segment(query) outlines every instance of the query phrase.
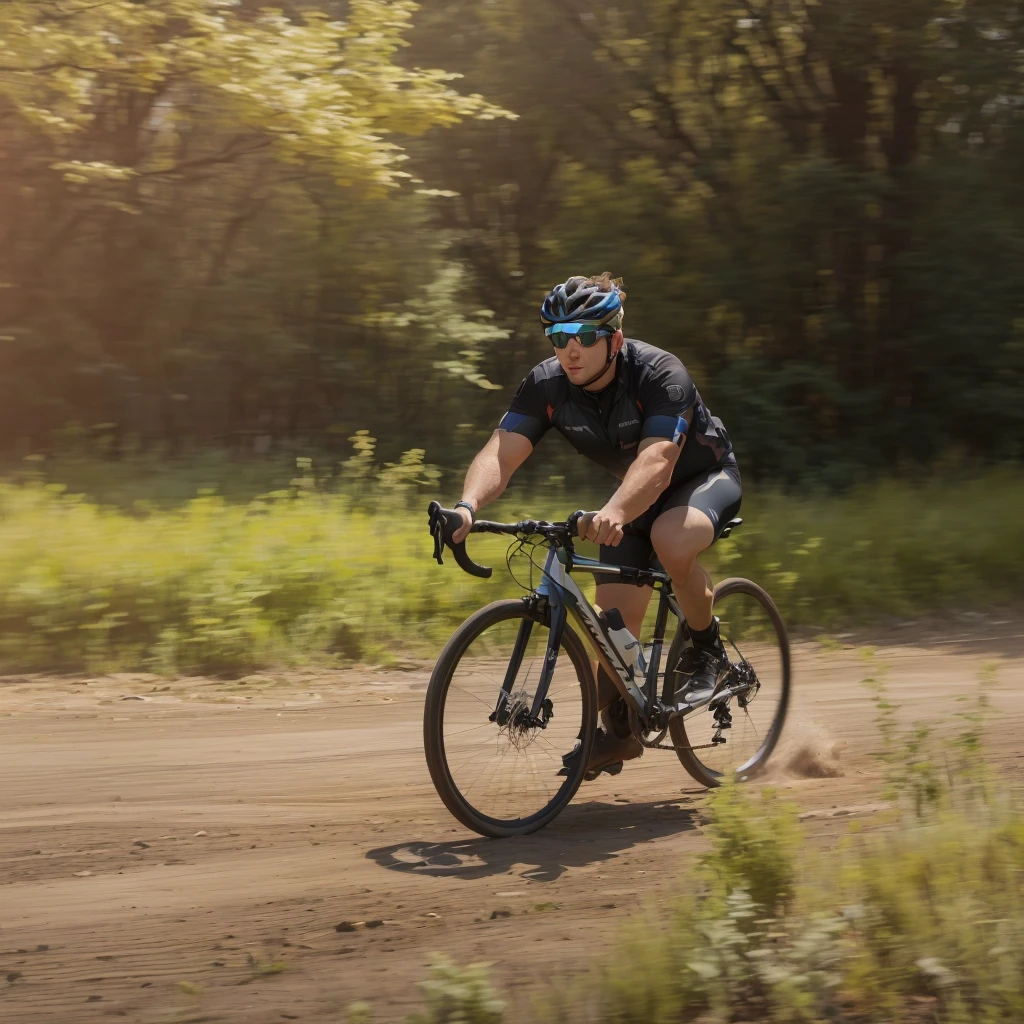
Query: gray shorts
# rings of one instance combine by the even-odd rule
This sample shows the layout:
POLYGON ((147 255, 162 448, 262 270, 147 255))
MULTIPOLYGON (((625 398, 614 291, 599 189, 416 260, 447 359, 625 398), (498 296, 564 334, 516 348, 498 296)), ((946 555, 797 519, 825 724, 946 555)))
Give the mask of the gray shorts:
MULTIPOLYGON (((656 519, 664 512, 672 508, 686 506, 697 508, 708 516, 714 527, 716 541, 727 523, 736 516, 740 509, 742 497, 742 485, 737 463, 731 459, 695 476, 671 484, 645 513, 625 527, 622 542, 616 547, 601 545, 600 560, 609 564, 645 569, 650 568, 653 554, 650 532, 656 519)), ((597 583, 610 583, 618 581, 615 575, 594 574, 597 583)))

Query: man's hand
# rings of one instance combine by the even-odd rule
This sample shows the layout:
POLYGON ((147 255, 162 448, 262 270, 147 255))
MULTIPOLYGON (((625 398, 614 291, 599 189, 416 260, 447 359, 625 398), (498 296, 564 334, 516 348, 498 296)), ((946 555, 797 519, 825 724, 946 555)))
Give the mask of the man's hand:
POLYGON ((608 506, 595 513, 587 513, 581 518, 578 527, 578 533, 580 537, 600 545, 615 547, 619 545, 623 537, 623 529, 627 522, 622 512, 613 506, 608 506))
POLYGON ((473 521, 472 516, 469 510, 462 505, 454 510, 459 513, 463 520, 463 525, 459 529, 455 531, 452 537, 452 542, 456 544, 460 543, 468 537, 473 521))

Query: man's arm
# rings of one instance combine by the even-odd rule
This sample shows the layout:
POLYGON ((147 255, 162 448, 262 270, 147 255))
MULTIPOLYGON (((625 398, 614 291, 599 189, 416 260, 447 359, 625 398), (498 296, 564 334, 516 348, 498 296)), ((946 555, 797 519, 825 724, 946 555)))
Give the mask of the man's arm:
POLYGON ((632 463, 616 491, 602 509, 589 520, 583 520, 579 526, 588 541, 615 547, 621 542, 624 526, 644 513, 669 485, 682 445, 669 439, 650 437, 641 442, 636 460, 632 463))
MULTIPOLYGON (((533 443, 522 435, 498 428, 476 456, 468 469, 464 484, 462 500, 471 504, 476 511, 497 500, 505 490, 512 475, 525 461, 533 451, 533 443)), ((464 526, 453 535, 453 541, 458 544, 468 536, 472 520, 469 511, 463 507, 458 509, 464 520, 464 526)))
POLYGON ((613 547, 621 542, 623 527, 648 509, 669 484, 692 421, 697 391, 685 367, 677 357, 667 351, 656 351, 645 368, 639 383, 638 400, 643 416, 642 438, 636 460, 629 468, 619 488, 606 505, 585 525, 587 538, 613 547))

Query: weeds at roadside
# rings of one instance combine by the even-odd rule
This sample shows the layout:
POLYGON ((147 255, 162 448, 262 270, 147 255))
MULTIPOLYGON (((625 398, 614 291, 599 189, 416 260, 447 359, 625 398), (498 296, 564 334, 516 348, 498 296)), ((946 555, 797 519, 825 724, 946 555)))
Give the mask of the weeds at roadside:
POLYGON ((870 674, 862 680, 862 685, 872 692, 876 713, 876 721, 882 745, 876 756, 884 766, 886 781, 884 795, 891 800, 910 800, 918 817, 937 806, 944 791, 941 783, 928 727, 917 723, 902 732, 897 731, 896 714, 899 707, 889 699, 885 684, 888 668, 873 649, 866 649, 862 656, 870 674))
POLYGON ((494 992, 490 984, 486 965, 474 965, 464 968, 457 967, 444 957, 435 959, 427 979, 421 983, 425 1005, 424 1010, 407 1018, 407 1024, 500 1024, 504 1019, 505 1004, 494 992))
MULTIPOLYGON (((988 694, 996 681, 994 665, 983 668, 977 699, 956 717, 964 729, 937 752, 935 734, 919 724, 900 725, 897 706, 885 688, 885 663, 869 651, 865 685, 873 691, 886 784, 899 811, 889 830, 869 834, 852 831, 836 851, 809 847, 790 806, 769 789, 731 783, 708 795, 711 848, 686 884, 693 892, 656 918, 639 914, 581 978, 551 983, 537 993, 526 1019, 552 1024, 732 1024, 755 1021, 776 1024, 1015 1024, 1024 1018, 1024 813, 1015 794, 995 789, 984 753, 984 726, 994 712, 988 694)), ((506 1020, 480 966, 470 969, 472 998, 461 971, 446 964, 440 985, 447 999, 433 1002, 415 1024, 506 1020), (490 1016, 472 1016, 482 1002, 490 1016)))
MULTIPOLYGON (((432 563, 423 505, 436 482, 419 452, 394 464, 376 466, 368 439, 362 437, 353 464, 328 480, 308 459, 300 460, 290 484, 254 499, 231 500, 210 488, 170 508, 148 501, 142 489, 155 487, 152 466, 134 505, 104 506, 38 474, 0 485, 0 671, 140 671, 233 677, 274 666, 394 663, 405 655, 434 653, 469 611, 488 601, 521 593, 501 570, 486 584, 461 572, 447 559, 443 568, 432 563)), ((1016 512, 1024 495, 1024 478, 1019 471, 996 470, 955 490, 889 481, 844 497, 809 499, 755 492, 745 497, 743 529, 708 555, 714 575, 743 574, 767 586, 790 626, 819 633, 831 625, 913 614, 978 600, 1013 600, 1024 596, 1024 579, 1015 567, 1024 561, 1024 529, 1016 512), (923 505, 930 509, 926 521, 907 512, 923 505), (892 524, 880 537, 874 523, 892 524), (986 531, 972 528, 983 517, 986 531)), ((552 492, 506 499, 487 513, 497 518, 558 517, 579 506, 582 496, 552 492)), ((497 538, 473 537, 475 558, 501 567, 507 545, 497 538)), ((130 493, 129 467, 120 466, 118 494, 130 493)), ((96 476, 114 471, 97 462, 96 476)))

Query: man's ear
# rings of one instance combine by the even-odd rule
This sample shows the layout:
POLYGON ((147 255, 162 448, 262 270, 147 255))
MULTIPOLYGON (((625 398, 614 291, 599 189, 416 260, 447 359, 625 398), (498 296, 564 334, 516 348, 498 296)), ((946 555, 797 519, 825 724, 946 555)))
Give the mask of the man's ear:
POLYGON ((614 358, 620 351, 624 343, 624 337, 622 331, 618 329, 611 339, 611 357, 614 358))

